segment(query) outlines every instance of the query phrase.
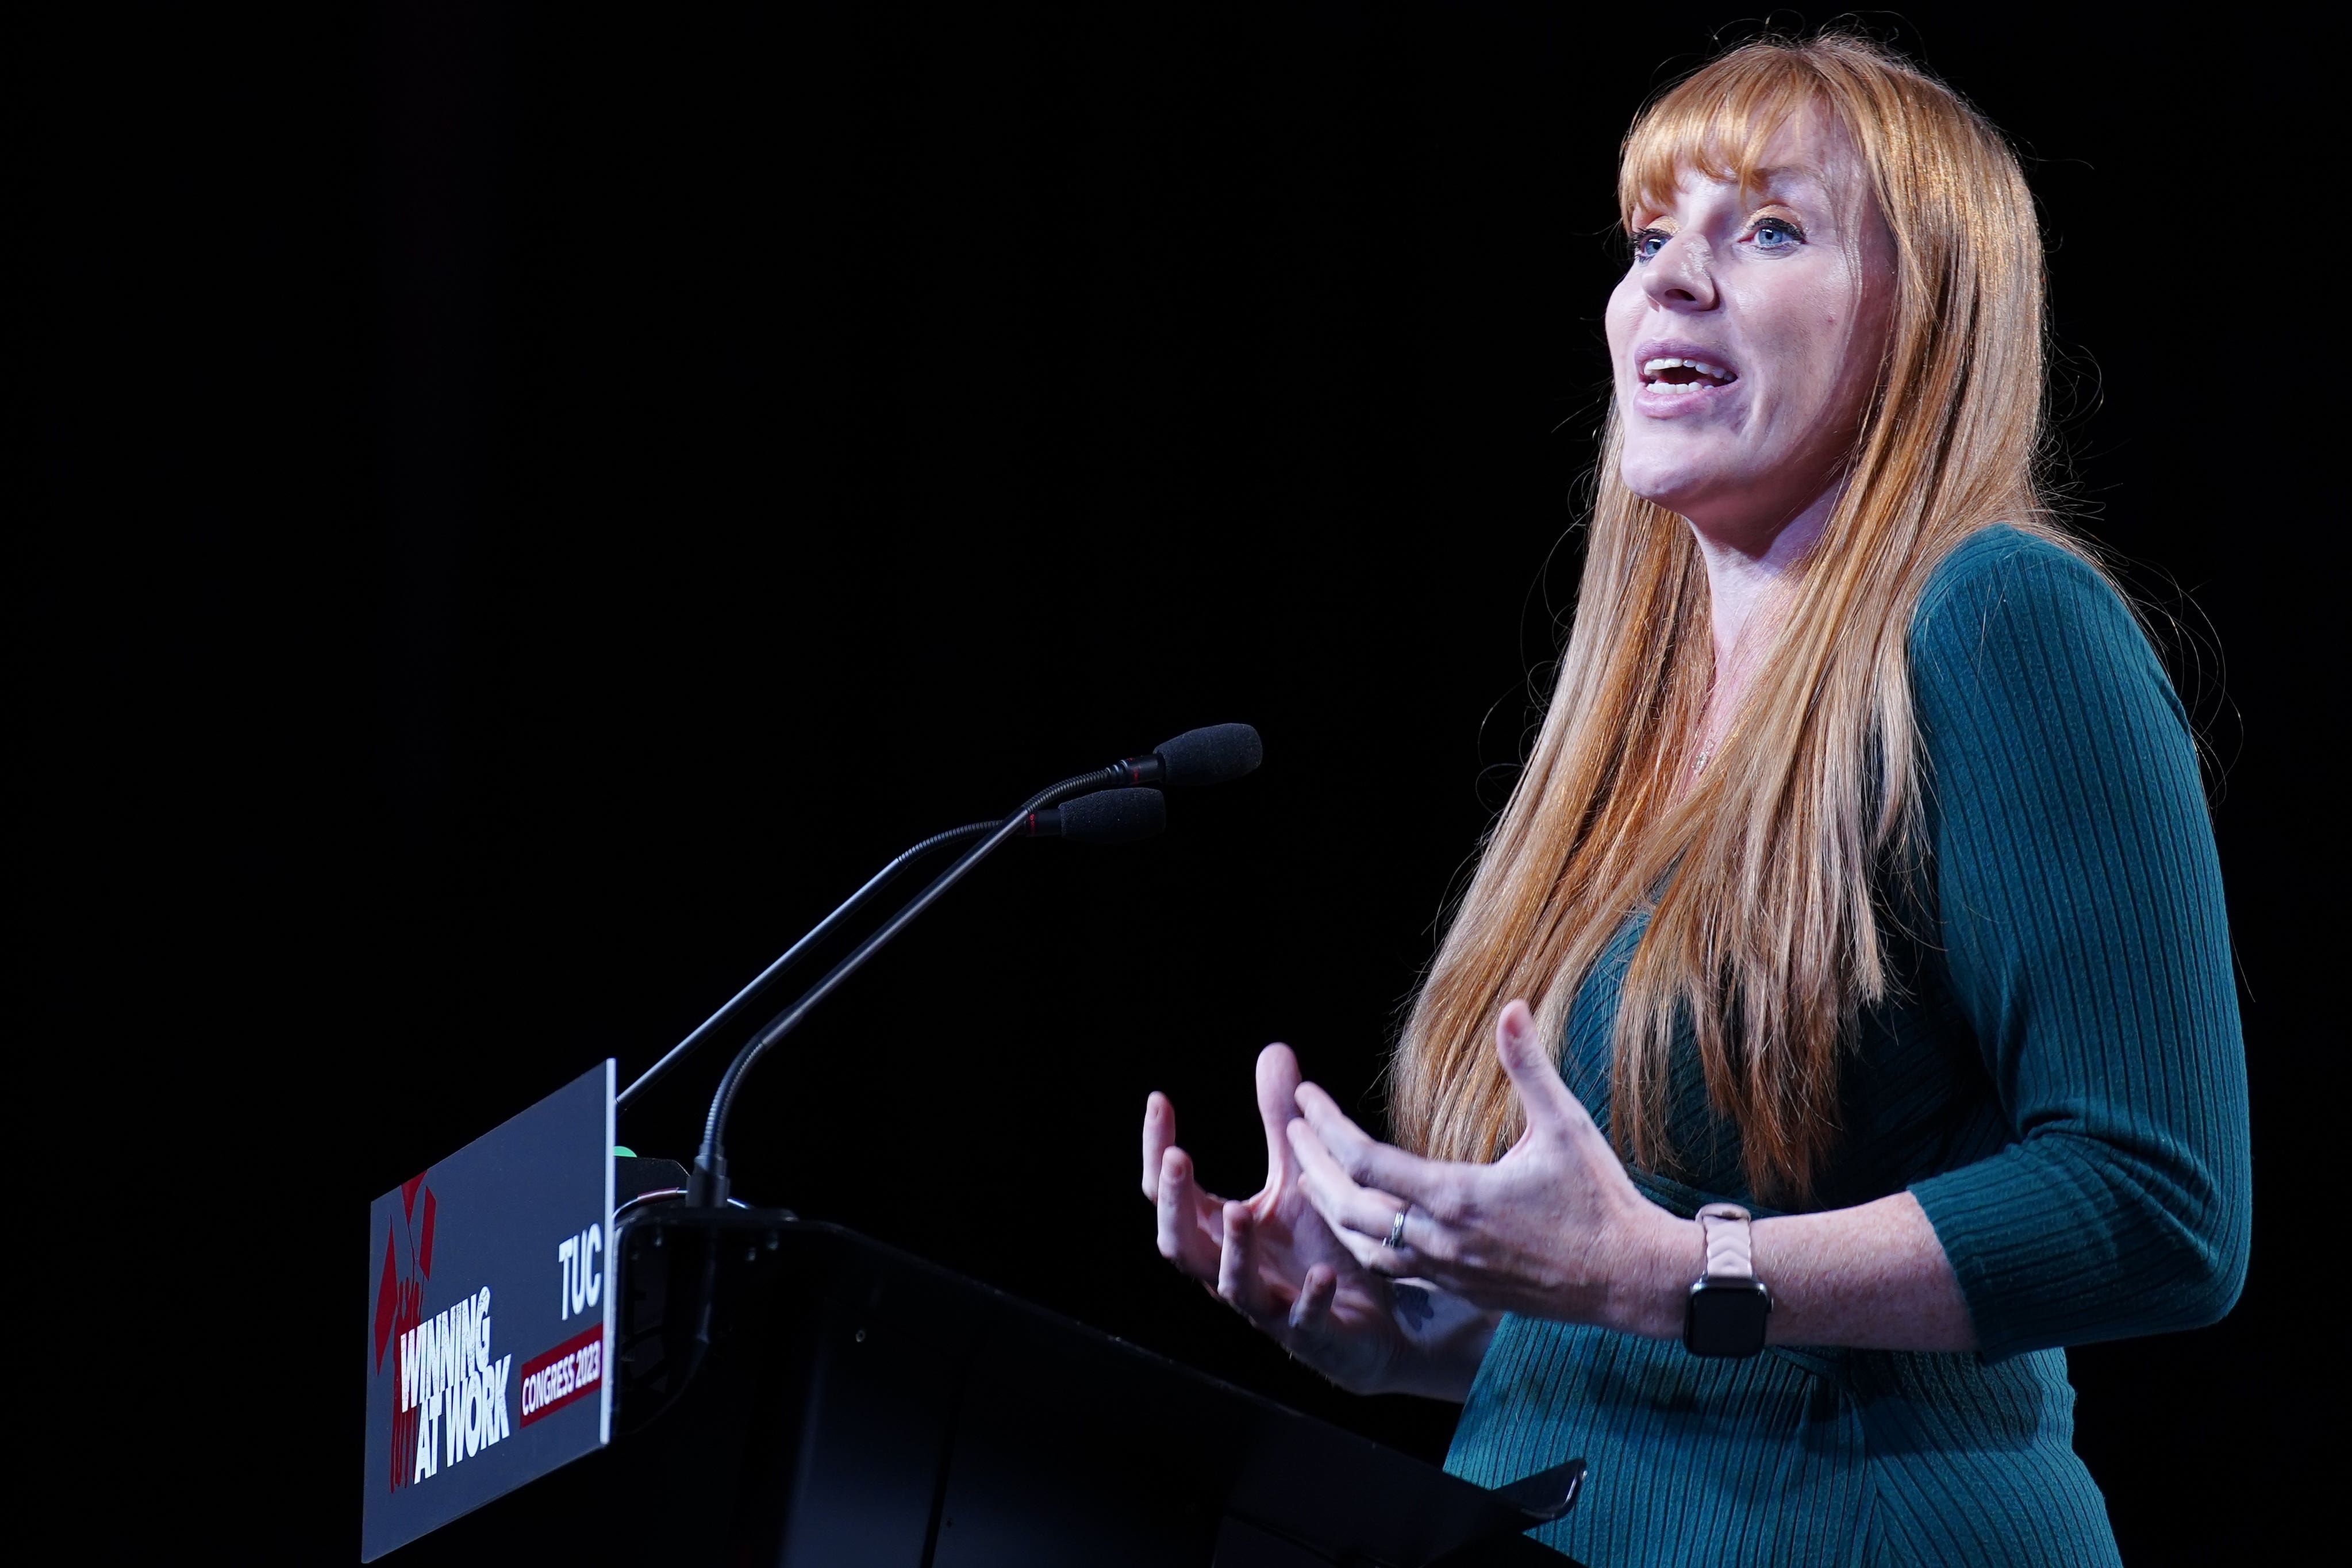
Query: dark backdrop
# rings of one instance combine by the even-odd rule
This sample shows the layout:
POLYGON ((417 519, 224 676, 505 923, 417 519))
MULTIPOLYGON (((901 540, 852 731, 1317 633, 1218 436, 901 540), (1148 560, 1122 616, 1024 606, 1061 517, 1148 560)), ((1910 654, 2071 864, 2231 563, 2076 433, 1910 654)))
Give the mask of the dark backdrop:
MULTIPOLYGON (((28 499, 16 552, 27 890, 26 1038, 67 1068, 64 1160, 200 1217, 171 1275, 207 1332, 258 1333, 280 1409, 236 1402, 219 1441, 263 1443, 267 1485, 175 1461, 201 1531, 296 1561, 341 1561, 356 1535, 365 1202, 608 1054, 636 1071, 904 842, 1197 723, 1244 718, 1266 736, 1264 772, 1230 789, 1173 797, 1168 837, 1125 851, 1013 846, 848 988, 752 1080, 731 1137, 740 1193, 837 1220, 1433 1459, 1450 1411, 1328 1392, 1160 1264, 1134 1183, 1142 1098, 1167 1089, 1212 1184, 1246 1193, 1262 1169, 1248 1065, 1270 1037, 1368 1115, 1398 1011, 1528 731, 1575 579, 1571 503, 1607 384, 1598 311, 1621 260, 1610 195, 1614 143, 1644 95, 1756 24, 1722 6, 1597 20, 1581 7, 534 7, 427 2, 132 26, 50 42, 27 166, 42 216, 20 340, 46 352, 11 405, 28 499)), ((2242 1307, 2212 1331, 2077 1352, 2080 1441, 2136 1563, 2256 1552, 2305 1511, 2306 1256, 2323 1090, 2305 820, 2315 752, 2313 525, 2246 501, 2259 272, 2286 242, 2242 203, 2259 99, 2229 41, 2026 10, 1931 5, 1863 18, 1958 84, 2020 141, 2050 232, 2069 495, 2084 527, 2130 562, 2206 736, 2244 987, 2260 1194, 2254 1271, 2242 1307)), ((718 1052, 625 1118, 625 1142, 688 1158, 718 1052)), ((403 1555, 454 1563, 528 1535, 526 1496, 403 1555)), ((58 1249, 106 1279, 110 1249, 73 1229, 58 1249)), ((145 1440, 116 1436, 115 1462, 153 1482, 145 1440)))

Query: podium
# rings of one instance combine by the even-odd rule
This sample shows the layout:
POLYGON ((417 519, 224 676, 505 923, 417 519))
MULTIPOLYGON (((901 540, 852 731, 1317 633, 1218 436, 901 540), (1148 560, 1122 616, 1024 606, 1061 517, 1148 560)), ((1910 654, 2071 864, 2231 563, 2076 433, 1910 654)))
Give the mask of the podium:
POLYGON ((1567 1511, 1583 1481, 1580 1459, 1490 1490, 844 1229, 776 1210, 688 1204, 684 1167, 614 1151, 609 1060, 387 1194, 371 1206, 361 1557, 470 1563, 529 1556, 563 1563, 781 1568, 1353 1568, 1566 1563, 1521 1533, 1567 1511))
MULTIPOLYGON (((1089 829, 1111 840, 1163 819, 1152 784, 1213 784, 1250 773, 1263 755, 1255 731, 1234 723, 1185 732, 1155 752, 1050 785, 1003 821, 933 836, 901 855, 633 1085, 619 1092, 611 1058, 373 1201, 360 1545, 371 1562, 453 1525, 439 1545, 453 1561, 504 1560, 520 1550, 557 1561, 806 1568, 1314 1568, 1319 1564, 1391 1568, 1567 1562, 1523 1534, 1572 1507, 1585 1470, 1580 1458, 1490 1490, 837 1227, 726 1202, 723 1127, 742 1077, 805 1013, 992 848, 1055 802, 1128 799, 1089 829), (676 1163, 638 1159, 614 1142, 619 1107, 926 849, 982 838, 740 1048, 714 1094, 692 1182, 676 1163)), ((1058 821, 1073 837, 1083 815, 1074 804, 1058 821)))
POLYGON ((487 1510, 530 1509, 535 1542, 562 1560, 824 1568, 1271 1568, 1568 1563, 1519 1533, 1566 1510, 1582 1478, 1575 1463, 1494 1492, 846 1230, 771 1209, 688 1209, 653 1172, 638 1171, 614 1224, 614 1401, 611 1447, 487 1510), (572 1498, 560 1509, 521 1500, 550 1491, 572 1498))

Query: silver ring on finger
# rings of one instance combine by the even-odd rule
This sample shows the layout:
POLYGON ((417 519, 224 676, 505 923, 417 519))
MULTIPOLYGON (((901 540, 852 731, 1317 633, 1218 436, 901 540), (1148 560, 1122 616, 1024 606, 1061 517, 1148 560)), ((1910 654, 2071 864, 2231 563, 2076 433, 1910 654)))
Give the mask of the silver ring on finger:
POLYGON ((1401 1210, 1396 1213, 1388 1234, 1381 1243, 1383 1247, 1392 1249, 1401 1247, 1403 1244, 1403 1234, 1408 1213, 1401 1210))

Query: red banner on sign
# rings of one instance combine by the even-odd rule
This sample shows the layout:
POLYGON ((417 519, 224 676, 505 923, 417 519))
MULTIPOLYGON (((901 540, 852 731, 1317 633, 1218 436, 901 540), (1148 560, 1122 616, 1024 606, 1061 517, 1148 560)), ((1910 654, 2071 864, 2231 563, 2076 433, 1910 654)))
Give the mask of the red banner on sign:
POLYGON ((520 1426, 527 1426, 567 1404, 596 1391, 603 1380, 603 1329, 600 1324, 525 1363, 521 1374, 520 1426))

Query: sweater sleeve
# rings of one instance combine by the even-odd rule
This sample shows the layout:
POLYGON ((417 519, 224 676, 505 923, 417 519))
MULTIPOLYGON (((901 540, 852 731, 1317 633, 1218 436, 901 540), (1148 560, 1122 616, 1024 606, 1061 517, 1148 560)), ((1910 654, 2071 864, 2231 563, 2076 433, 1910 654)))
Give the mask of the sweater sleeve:
POLYGON ((1927 754, 1940 935, 1955 997, 1972 1029, 2012 1140, 1998 1154, 1913 1184, 1969 1301, 1982 1353, 1994 1359, 2043 1347, 2192 1328, 2217 1321, 2238 1298, 2249 1254, 2251 1196, 2244 1060, 2218 859, 2184 715, 2143 634, 2113 590, 2081 560, 2006 528, 1966 542, 1932 580, 1911 632, 1913 679, 1927 754))

